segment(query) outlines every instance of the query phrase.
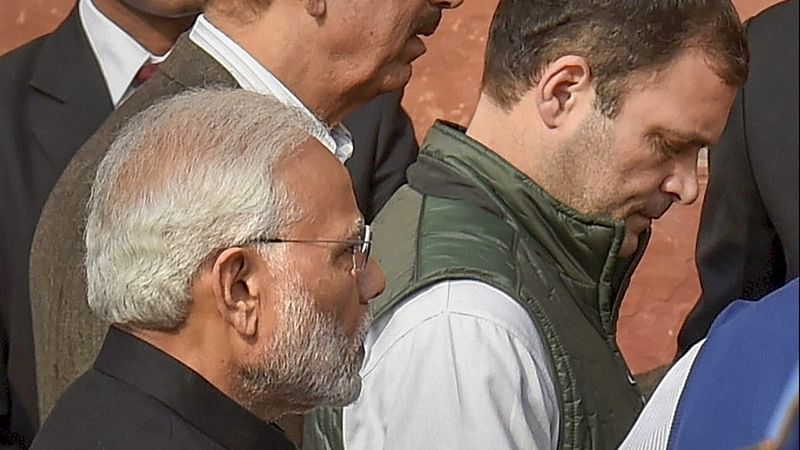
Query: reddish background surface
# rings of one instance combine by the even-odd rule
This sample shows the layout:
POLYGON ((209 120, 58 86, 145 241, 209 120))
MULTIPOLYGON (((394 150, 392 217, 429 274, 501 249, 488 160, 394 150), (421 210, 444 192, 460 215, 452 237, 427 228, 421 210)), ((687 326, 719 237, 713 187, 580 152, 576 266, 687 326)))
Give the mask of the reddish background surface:
MULTIPOLYGON (((674 206, 667 215, 654 224, 654 236, 642 263, 634 278, 622 308, 618 339, 626 358, 634 373, 644 372, 669 362, 675 353, 677 333, 686 315, 698 297, 700 289, 694 262, 694 249, 701 201, 690 207, 674 206)), ((407 89, 404 104, 414 121, 418 137, 422 137, 435 118, 442 118, 464 124, 468 122, 477 98, 486 32, 497 0, 465 0, 464 5, 456 11, 447 12, 438 33, 427 40, 429 51, 415 65, 413 77, 407 89)), ((0 0, 0 54, 55 28, 74 5, 75 0, 0 0)), ((747 18, 778 0, 734 0, 742 18, 747 18)), ((705 175, 701 181, 701 189, 705 190, 705 175)))

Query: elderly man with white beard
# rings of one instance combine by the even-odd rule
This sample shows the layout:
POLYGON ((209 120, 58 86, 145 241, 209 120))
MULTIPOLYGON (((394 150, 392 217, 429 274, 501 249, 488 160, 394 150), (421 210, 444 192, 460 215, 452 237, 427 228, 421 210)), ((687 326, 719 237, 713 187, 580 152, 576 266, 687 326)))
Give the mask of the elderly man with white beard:
POLYGON ((367 302, 383 290, 383 273, 369 258, 371 234, 359 212, 346 170, 314 137, 318 124, 302 112, 266 96, 245 91, 214 90, 189 92, 159 103, 134 117, 121 132, 100 165, 92 189, 86 233, 88 300, 92 312, 112 324, 94 365, 68 388, 43 426, 32 448, 172 449, 181 448, 291 449, 295 447, 272 422, 288 412, 301 412, 319 405, 345 405, 357 398, 362 384, 358 373, 363 357, 363 340, 368 322, 367 302), (309 171, 326 177, 306 177, 309 171))

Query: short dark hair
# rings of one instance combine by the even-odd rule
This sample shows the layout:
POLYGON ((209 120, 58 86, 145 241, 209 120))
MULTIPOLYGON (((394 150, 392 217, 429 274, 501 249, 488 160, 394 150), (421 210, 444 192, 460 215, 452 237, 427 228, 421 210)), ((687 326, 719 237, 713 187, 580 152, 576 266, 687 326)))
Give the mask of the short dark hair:
POLYGON ((684 48, 695 47, 704 51, 712 68, 726 84, 739 87, 747 77, 749 54, 744 29, 730 0, 500 0, 492 21, 486 51, 482 90, 501 107, 508 110, 538 81, 547 65, 564 55, 580 55, 588 60, 598 98, 597 108, 611 118, 619 112, 622 97, 627 91, 627 83, 633 75, 650 72, 656 73, 672 61, 684 48))

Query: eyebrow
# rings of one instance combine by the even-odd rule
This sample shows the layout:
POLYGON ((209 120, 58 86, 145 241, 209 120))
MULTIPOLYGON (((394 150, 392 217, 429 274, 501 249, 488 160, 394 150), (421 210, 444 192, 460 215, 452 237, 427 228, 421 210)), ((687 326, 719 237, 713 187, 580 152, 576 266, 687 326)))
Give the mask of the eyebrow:
POLYGON ((357 240, 361 238, 362 232, 365 225, 365 221, 363 217, 359 217, 356 221, 355 220, 348 230, 346 240, 357 240))
POLYGON ((656 127, 653 131, 654 134, 658 134, 672 141, 676 141, 682 145, 688 145, 702 147, 711 147, 716 145, 700 133, 694 131, 684 132, 660 127, 656 127))

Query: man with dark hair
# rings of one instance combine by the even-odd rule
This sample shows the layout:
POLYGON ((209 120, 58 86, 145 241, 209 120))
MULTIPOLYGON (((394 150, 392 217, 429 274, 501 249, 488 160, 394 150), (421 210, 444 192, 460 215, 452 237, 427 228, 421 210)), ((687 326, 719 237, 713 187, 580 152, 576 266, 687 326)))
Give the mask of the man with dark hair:
POLYGON ((731 302, 738 298, 758 299, 797 276, 800 265, 800 246, 798 217, 800 213, 798 174, 800 139, 798 128, 800 101, 799 75, 800 30, 798 25, 800 4, 797 0, 791 0, 775 5, 748 21, 747 30, 752 56, 750 76, 738 95, 720 144, 709 153, 709 180, 700 223, 696 258, 702 289, 702 296, 688 317, 679 335, 679 353, 683 353, 705 336, 716 316, 731 302))
POLYGON ((181 33, 190 28, 205 0, 80 0, 56 30, 0 57, 0 320, 4 329, 0 334, 0 443, 24 447, 30 443, 39 424, 34 349, 28 279, 30 246, 39 214, 53 186, 73 155, 109 114, 137 89, 155 65, 163 60, 181 33))
MULTIPOLYGON (((698 197, 696 167, 699 149, 715 144, 722 131, 737 89, 747 75, 748 52, 741 24, 730 1, 548 0, 501 0, 490 29, 482 94, 467 130, 439 121, 428 134, 417 162, 408 170, 408 185, 398 190, 376 220, 376 254, 387 275, 387 290, 371 304, 376 317, 366 341, 367 355, 362 371, 365 386, 358 401, 343 411, 343 437, 348 448, 569 449, 611 449, 620 444, 643 404, 614 340, 621 299, 648 240, 651 222, 663 215, 673 203, 690 204, 698 197)), ((337 413, 322 412, 308 419, 306 434, 335 443, 341 438, 328 430, 337 413)))
MULTIPOLYGON (((31 293, 36 344, 43 410, 47 411, 69 382, 87 367, 98 350, 105 326, 91 315, 85 303, 86 289, 82 268, 85 252, 81 239, 85 218, 85 208, 95 169, 123 121, 160 98, 195 87, 219 85, 266 93, 302 110, 321 124, 318 140, 342 161, 347 160, 358 202, 368 222, 405 178, 405 169, 416 157, 410 122, 399 106, 401 93, 411 74, 411 62, 426 52, 422 37, 432 34, 439 24, 443 9, 458 7, 463 0, 390 0, 376 12, 369 0, 298 0, 244 1, 210 0, 190 32, 182 37, 154 77, 124 103, 76 154, 54 188, 42 212, 31 251, 31 293)), ((309 179, 326 174, 308 172, 309 179)))

